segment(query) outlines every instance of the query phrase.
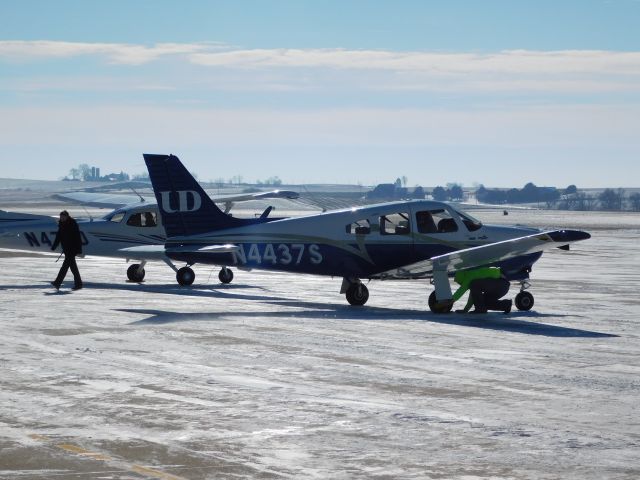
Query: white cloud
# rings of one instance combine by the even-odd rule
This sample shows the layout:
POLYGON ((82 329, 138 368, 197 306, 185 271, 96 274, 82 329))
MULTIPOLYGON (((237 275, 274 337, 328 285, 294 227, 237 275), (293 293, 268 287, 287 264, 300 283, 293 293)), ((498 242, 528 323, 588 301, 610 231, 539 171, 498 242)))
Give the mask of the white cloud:
POLYGON ((163 43, 150 46, 131 44, 107 43, 91 43, 48 41, 0 41, 0 58, 10 59, 23 61, 41 58, 67 58, 90 55, 104 57, 111 63, 134 65, 139 65, 153 61, 166 56, 183 56, 206 50, 210 51, 218 48, 217 44, 211 43, 180 44, 176 43, 163 43))
POLYGON ((103 56, 112 62, 134 65, 144 64, 166 56, 182 57, 195 64, 205 66, 235 68, 331 68, 355 70, 360 69, 402 72, 424 72, 436 75, 467 74, 471 73, 512 74, 534 73, 539 74, 574 74, 587 73, 640 75, 640 52, 631 52, 588 50, 537 51, 519 50, 509 50, 492 53, 447 53, 412 51, 360 50, 334 49, 233 49, 220 43, 207 42, 199 43, 162 43, 151 46, 136 44, 64 42, 58 41, 0 41, 0 58, 25 60, 52 57, 64 58, 85 55, 103 56))
MULTIPOLYGON (((182 64, 175 69, 197 69, 197 75, 170 77, 176 90, 197 88, 223 91, 314 90, 340 91, 348 89, 386 91, 483 92, 556 92, 565 93, 638 92, 640 88, 640 52, 599 51, 595 50, 535 51, 517 50, 488 53, 450 53, 403 51, 329 49, 236 49, 218 43, 166 43, 149 46, 136 44, 61 42, 52 41, 0 41, 0 60, 35 62, 43 59, 91 56, 104 59, 107 63, 135 66, 138 72, 145 74, 144 65, 157 60, 169 58, 182 64)), ((158 83, 157 75, 146 83, 158 83)))
POLYGON ((255 49, 213 52, 201 52, 190 54, 189 59, 194 63, 207 66, 251 68, 278 67, 357 69, 422 72, 438 75, 443 75, 479 73, 503 74, 544 73, 550 74, 571 73, 596 73, 640 75, 640 52, 578 51, 505 51, 488 54, 459 53, 406 52, 370 50, 316 49, 305 50, 295 49, 255 49))

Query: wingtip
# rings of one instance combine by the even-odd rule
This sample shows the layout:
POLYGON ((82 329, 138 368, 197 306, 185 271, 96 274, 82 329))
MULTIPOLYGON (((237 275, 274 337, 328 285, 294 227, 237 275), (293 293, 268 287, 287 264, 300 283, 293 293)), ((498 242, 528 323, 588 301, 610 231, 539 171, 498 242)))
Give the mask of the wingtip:
POLYGON ((590 234, 584 231, 576 230, 560 230, 558 231, 552 232, 549 234, 553 241, 558 242, 573 242, 586 240, 591 238, 590 234))

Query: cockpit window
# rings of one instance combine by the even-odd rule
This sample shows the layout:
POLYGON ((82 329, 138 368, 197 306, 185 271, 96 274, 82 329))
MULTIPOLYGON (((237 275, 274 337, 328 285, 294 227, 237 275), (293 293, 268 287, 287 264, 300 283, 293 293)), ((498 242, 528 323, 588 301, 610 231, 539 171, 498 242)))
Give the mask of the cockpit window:
POLYGON ((380 219, 380 233, 383 235, 406 235, 410 233, 409 217, 409 213, 394 213, 381 216, 380 219))
POLYGON ((416 224, 419 233, 446 233, 458 231, 458 226, 454 218, 450 215, 448 211, 444 209, 436 209, 432 210, 420 211, 416 213, 416 224))
POLYGON ((124 213, 123 212, 119 212, 114 214, 109 217, 105 217, 107 220, 116 223, 118 223, 122 221, 124 217, 124 213))
POLYGON ((127 221, 127 225, 131 226, 140 227, 153 227, 157 226, 156 212, 141 212, 132 214, 127 221))
POLYGON ((475 231, 481 228, 482 227, 482 223, 478 220, 467 214, 464 214, 458 211, 457 212, 461 219, 463 223, 467 228, 470 231, 475 231))

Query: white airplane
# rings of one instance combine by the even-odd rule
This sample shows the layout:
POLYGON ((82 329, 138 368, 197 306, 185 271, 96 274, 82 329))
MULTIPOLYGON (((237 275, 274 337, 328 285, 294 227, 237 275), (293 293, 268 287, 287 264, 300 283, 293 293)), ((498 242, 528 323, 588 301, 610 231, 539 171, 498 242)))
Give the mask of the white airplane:
MULTIPOLYGON (((164 253, 165 231, 156 201, 148 201, 142 197, 135 203, 130 203, 135 197, 127 195, 75 192, 53 196, 62 200, 95 207, 115 209, 100 219, 77 219, 82 239, 84 255, 124 258, 128 262, 132 260, 140 261, 128 267, 127 276, 130 281, 141 282, 145 276, 145 264, 151 260, 162 260, 176 272, 180 271, 164 253), (145 253, 134 253, 122 249, 141 245, 158 247, 145 253)), ((57 234, 57 219, 51 216, 17 213, 0 210, 0 248, 49 252, 57 234)), ((276 190, 265 192, 222 196, 216 199, 224 204, 227 213, 236 202, 269 198, 281 198, 296 199, 299 195, 294 191, 276 190)), ((223 268, 218 276, 223 283, 231 282, 234 273, 228 268, 223 268)), ((262 214, 263 220, 274 220, 267 217, 271 211, 270 206, 262 214)), ((191 283, 195 278, 192 271, 191 283)))
MULTIPOLYGON (((508 279, 520 282, 521 290, 514 301, 519 310, 529 310, 533 305, 533 296, 526 291, 532 266, 547 248, 567 249, 570 243, 591 238, 587 232, 572 230, 543 231, 533 228, 486 225, 446 203, 419 200, 394 202, 328 212, 301 217, 272 220, 266 218, 242 219, 231 217, 216 206, 176 156, 144 154, 144 158, 148 169, 167 235, 163 251, 167 258, 192 264, 205 263, 249 269, 255 268, 343 277, 341 291, 351 305, 364 305, 370 296, 361 279, 431 279, 435 287, 429 298, 429 306, 433 312, 448 312, 452 307, 449 277, 455 271, 489 265, 499 265, 508 279)), ((132 254, 145 254, 157 251, 157 247, 138 246, 124 249, 132 254)), ((181 284, 192 279, 193 273, 187 265, 176 273, 181 284)))

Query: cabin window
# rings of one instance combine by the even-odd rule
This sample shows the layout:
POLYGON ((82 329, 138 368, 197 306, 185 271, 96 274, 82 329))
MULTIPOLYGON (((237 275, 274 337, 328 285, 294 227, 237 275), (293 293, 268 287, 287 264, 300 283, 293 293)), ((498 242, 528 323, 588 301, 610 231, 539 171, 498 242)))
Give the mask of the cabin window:
POLYGON ((419 233, 435 233, 439 231, 430 211, 420 211, 416 213, 416 227, 419 233))
POLYGON ((153 227, 157 226, 157 218, 155 212, 141 212, 132 214, 127 221, 127 225, 131 226, 140 227, 153 227))
POLYGON ((410 233, 409 217, 409 213, 394 213, 392 214, 384 215, 380 217, 380 233, 383 235, 405 235, 410 233))
POLYGON ((365 220, 360 220, 347 225, 346 228, 346 232, 350 234, 357 235, 363 235, 371 233, 371 228, 370 223, 368 219, 363 219, 365 220))
POLYGON ((115 223, 118 223, 122 221, 124 217, 124 213, 120 212, 121 213, 117 213, 111 216, 108 220, 115 223))
POLYGON ((458 226, 454 218, 450 215, 448 211, 444 209, 433 209, 435 210, 421 211, 416 213, 416 220, 417 228, 420 233, 446 233, 455 232, 458 230, 458 226))

